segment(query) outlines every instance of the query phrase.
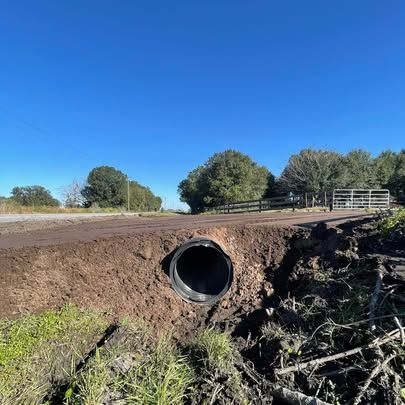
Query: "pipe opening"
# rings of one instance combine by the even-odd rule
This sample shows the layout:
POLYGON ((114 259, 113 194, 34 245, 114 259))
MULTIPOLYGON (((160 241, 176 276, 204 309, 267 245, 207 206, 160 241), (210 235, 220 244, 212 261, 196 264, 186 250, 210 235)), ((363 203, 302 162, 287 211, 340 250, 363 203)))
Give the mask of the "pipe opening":
POLYGON ((184 299, 189 302, 203 304, 211 304, 219 300, 229 289, 231 285, 233 276, 233 270, 231 260, 216 243, 208 239, 192 239, 181 246, 176 252, 170 264, 170 276, 173 287, 178 294, 184 299))

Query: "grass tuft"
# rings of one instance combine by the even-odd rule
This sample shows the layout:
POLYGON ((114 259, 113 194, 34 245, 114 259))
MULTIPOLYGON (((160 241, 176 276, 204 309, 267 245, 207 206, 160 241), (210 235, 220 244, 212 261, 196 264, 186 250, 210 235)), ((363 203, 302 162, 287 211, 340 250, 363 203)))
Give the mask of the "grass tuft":
POLYGON ((128 373, 121 384, 126 399, 130 403, 150 405, 181 404, 192 395, 192 386, 194 379, 193 370, 188 364, 188 358, 180 354, 168 337, 159 340, 156 348, 148 357, 144 357, 142 361, 136 364, 128 373))
POLYGON ((107 389, 107 385, 109 378, 109 371, 107 367, 107 363, 100 353, 100 349, 97 349, 94 357, 86 366, 86 370, 78 375, 71 376, 72 380, 70 385, 65 394, 65 399, 66 405, 74 404, 87 405, 97 405, 103 402, 102 401, 107 389))
POLYGON ((207 328, 198 334, 191 343, 190 348, 192 353, 198 361, 202 363, 204 367, 211 368, 228 368, 232 362, 233 356, 232 346, 229 335, 225 333, 222 333, 211 328, 207 328))

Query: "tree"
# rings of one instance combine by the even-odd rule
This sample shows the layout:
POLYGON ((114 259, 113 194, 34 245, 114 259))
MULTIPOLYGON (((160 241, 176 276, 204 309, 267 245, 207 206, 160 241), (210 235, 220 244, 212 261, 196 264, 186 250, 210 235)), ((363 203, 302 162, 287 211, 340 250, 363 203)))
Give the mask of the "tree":
POLYGON ((66 186, 62 189, 62 197, 63 205, 68 208, 76 208, 84 206, 86 201, 82 194, 83 188, 84 188, 83 184, 76 180, 74 180, 70 185, 66 186))
POLYGON ((180 200, 187 203, 190 207, 193 213, 200 212, 205 208, 204 196, 208 193, 207 187, 207 183, 205 173, 205 169, 203 166, 199 166, 191 171, 186 179, 180 182, 178 187, 178 191, 180 194, 180 200))
MULTIPOLYGON (((106 166, 97 167, 90 171, 87 180, 87 185, 80 191, 85 199, 85 205, 89 206, 93 204, 98 204, 101 208, 110 207, 128 207, 128 179, 126 175, 120 171, 112 167, 106 166)), ((155 196, 149 188, 141 185, 135 181, 129 181, 130 195, 130 209, 136 211, 156 211, 160 209, 162 201, 160 197, 155 196)))
POLYGON ((265 195, 268 188, 270 174, 268 169, 255 163, 250 157, 235 150, 227 150, 221 153, 217 153, 210 157, 204 165, 198 167, 189 173, 188 177, 179 184, 178 189, 181 201, 186 202, 190 207, 193 213, 202 211, 204 207, 212 207, 226 203, 252 199, 257 199, 261 198, 265 195))
POLYGON ((266 199, 267 198, 275 197, 279 195, 279 190, 278 183, 276 180, 275 176, 269 172, 268 180, 267 185, 267 189, 265 195, 266 199))
POLYGON ((390 183, 395 173, 397 164, 397 154, 390 150, 386 150, 388 151, 384 151, 374 159, 373 165, 377 184, 383 188, 389 188, 390 183))
POLYGON ((329 190, 342 186, 345 182, 346 170, 343 156, 336 152, 324 150, 305 149, 296 154, 291 156, 287 164, 280 177, 279 182, 282 189, 286 192, 290 191, 299 193, 306 192, 317 192, 329 190))
MULTIPOLYGON (((160 210, 162 202, 161 197, 155 196, 149 188, 141 185, 135 181, 130 181, 130 208, 131 210, 140 212, 145 211, 149 212, 152 211, 156 211, 160 210)), ((126 198, 126 205, 127 203, 127 196, 126 198)))
POLYGON ((395 166, 394 171, 391 177, 388 182, 388 188, 390 189, 391 193, 399 197, 401 194, 405 193, 405 149, 402 149, 396 156, 395 166))
POLYGON ((24 206, 59 206, 60 204, 58 200, 52 197, 51 192, 43 187, 43 186, 35 185, 34 186, 14 187, 11 192, 12 197, 11 198, 17 203, 24 206))
POLYGON ((371 188, 375 188, 377 185, 375 169, 375 165, 373 163, 373 159, 370 153, 361 149, 356 149, 349 152, 344 158, 344 163, 346 167, 346 172, 345 187, 350 188, 366 189, 371 188))
POLYGON ((124 173, 110 166, 101 166, 93 169, 90 172, 87 179, 87 185, 82 189, 82 194, 86 201, 86 205, 89 206, 96 203, 101 207, 119 207, 124 205, 126 200, 125 197, 125 193, 126 177, 124 173))

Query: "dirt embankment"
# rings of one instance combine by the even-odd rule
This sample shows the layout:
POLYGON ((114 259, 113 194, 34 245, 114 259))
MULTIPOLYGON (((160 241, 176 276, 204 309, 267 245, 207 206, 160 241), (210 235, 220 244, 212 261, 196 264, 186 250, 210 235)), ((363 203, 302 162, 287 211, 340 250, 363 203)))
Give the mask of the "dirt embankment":
POLYGON ((226 318, 238 312, 250 312, 261 307, 264 299, 273 293, 269 275, 280 266, 294 238, 305 236, 309 232, 296 229, 258 226, 232 227, 144 234, 119 237, 82 243, 78 242, 63 245, 0 250, 0 282, 2 293, 0 300, 0 317, 16 317, 25 312, 37 312, 47 308, 55 308, 67 302, 109 311, 113 317, 118 317, 128 314, 142 317, 159 327, 195 325, 206 322, 213 317, 226 318), (176 248, 187 239, 202 235, 211 238, 221 245, 231 257, 234 265, 234 281, 230 290, 216 307, 197 306, 183 302, 172 289, 167 272, 171 256, 176 248))

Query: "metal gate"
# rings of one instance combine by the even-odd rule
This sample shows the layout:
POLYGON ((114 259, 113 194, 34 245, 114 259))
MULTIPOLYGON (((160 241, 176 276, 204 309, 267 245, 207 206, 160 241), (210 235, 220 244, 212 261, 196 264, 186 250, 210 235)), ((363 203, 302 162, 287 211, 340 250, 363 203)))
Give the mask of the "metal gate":
POLYGON ((385 189, 337 189, 333 191, 333 209, 350 209, 379 208, 389 208, 390 196, 389 190, 385 189))

